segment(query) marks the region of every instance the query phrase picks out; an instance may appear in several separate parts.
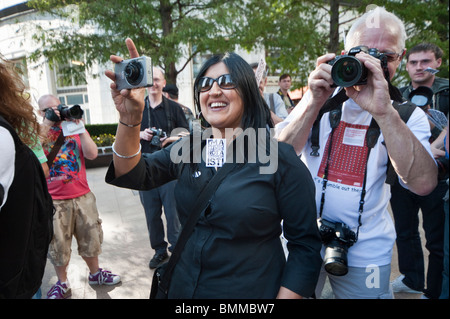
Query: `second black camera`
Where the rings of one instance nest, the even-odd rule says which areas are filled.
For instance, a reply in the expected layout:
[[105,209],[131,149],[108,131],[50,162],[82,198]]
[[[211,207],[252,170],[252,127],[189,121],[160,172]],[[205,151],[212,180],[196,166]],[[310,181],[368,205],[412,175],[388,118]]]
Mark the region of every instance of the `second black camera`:
[[167,137],[167,133],[161,129],[150,128],[149,130],[151,130],[153,134],[152,141],[151,139],[151,144],[155,146],[161,147],[162,142],[161,141],[162,138],[166,138]]
[[325,270],[329,273],[336,276],[342,276],[348,273],[348,269],[347,254],[348,250],[357,240],[357,236],[348,226],[343,223],[337,222],[332,222],[322,218],[318,221],[320,236],[325,247],[324,264]]
[[45,117],[49,120],[56,122],[67,120],[74,120],[81,119],[84,113],[81,107],[77,104],[70,107],[69,107],[65,105],[61,104],[57,106],[57,110],[58,110],[60,114],[59,118],[56,114],[52,108],[48,108],[45,112]]

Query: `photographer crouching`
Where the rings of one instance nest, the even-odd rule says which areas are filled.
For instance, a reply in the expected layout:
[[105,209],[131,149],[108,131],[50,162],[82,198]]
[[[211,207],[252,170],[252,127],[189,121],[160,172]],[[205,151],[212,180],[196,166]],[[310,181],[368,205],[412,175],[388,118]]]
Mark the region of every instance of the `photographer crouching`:
[[[166,83],[162,70],[157,67],[153,67],[153,85],[147,88],[148,95],[145,99],[145,106],[142,119],[140,135],[142,151],[143,156],[157,151],[180,138],[177,136],[170,136],[170,133],[177,128],[184,128],[188,131],[189,125],[182,109],[179,104],[163,96],[163,89]],[[151,247],[156,251],[149,263],[149,268],[154,269],[168,258],[167,250],[172,251],[177,241],[180,227],[176,209],[174,194],[174,188],[177,181],[172,181],[158,188],[146,191],[139,191],[141,202],[144,207],[149,234]],[[163,223],[161,216],[163,206],[167,222],[167,237],[169,244],[165,240],[165,232]],[[135,125],[138,123],[123,123],[119,125]]]
[[[388,210],[390,194],[390,177],[397,178],[402,186],[419,195],[429,194],[437,184],[437,167],[432,155],[429,142],[430,128],[425,113],[414,105],[404,101],[398,89],[390,83],[404,55],[406,34],[403,22],[383,8],[377,7],[356,20],[347,34],[345,45],[347,54],[336,59],[334,52],[318,58],[316,68],[310,75],[308,81],[309,90],[288,117],[276,126],[279,140],[290,143],[306,164],[315,181],[318,219],[323,245],[323,268],[315,295],[319,297],[327,275],[336,299],[381,299],[394,297],[390,285],[391,261],[396,235],[394,225]],[[387,174],[387,167],[394,168],[393,174]]]

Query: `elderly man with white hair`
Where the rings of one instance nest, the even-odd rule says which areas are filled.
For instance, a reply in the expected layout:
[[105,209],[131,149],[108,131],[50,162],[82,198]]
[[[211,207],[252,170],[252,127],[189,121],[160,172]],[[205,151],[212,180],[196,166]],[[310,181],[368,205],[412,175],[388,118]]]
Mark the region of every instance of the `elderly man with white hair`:
[[[316,185],[316,203],[323,244],[324,265],[320,282],[328,276],[336,298],[394,298],[390,286],[391,258],[396,235],[394,225],[387,208],[390,196],[390,185],[386,184],[387,168],[391,164],[402,186],[417,194],[424,195],[430,193],[437,184],[437,168],[429,146],[430,129],[424,112],[418,108],[405,105],[399,90],[390,83],[404,55],[406,34],[403,24],[395,15],[378,6],[360,17],[349,30],[346,40],[346,53],[353,48],[365,46],[355,50],[355,57],[367,71],[367,77],[344,88],[337,88],[332,76],[333,66],[329,62],[335,58],[335,54],[327,54],[318,58],[316,68],[309,76],[309,91],[286,120],[277,125],[279,140],[292,144],[310,170]],[[406,123],[397,110],[397,106],[411,110]],[[345,79],[347,69],[342,68],[341,79]],[[322,285],[318,284],[316,295],[320,296]]]

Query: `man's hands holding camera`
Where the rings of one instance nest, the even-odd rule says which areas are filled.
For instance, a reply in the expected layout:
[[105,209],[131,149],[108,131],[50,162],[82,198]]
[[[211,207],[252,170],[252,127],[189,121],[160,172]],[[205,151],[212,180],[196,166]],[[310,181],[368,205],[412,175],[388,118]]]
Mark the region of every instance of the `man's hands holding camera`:
[[[386,79],[379,59],[364,52],[360,52],[354,56],[368,69],[367,84],[351,86],[345,88],[347,96],[352,99],[363,109],[372,114],[375,118],[380,117],[387,116],[390,112],[394,110],[391,106],[388,83]],[[311,105],[320,108],[335,90],[335,84],[331,75],[332,66],[327,63],[335,58],[335,54],[331,53],[322,56],[317,59],[316,69],[309,75],[308,83],[312,96]]]
[[184,136],[190,135],[189,134],[189,132],[179,132],[179,134],[172,136],[168,136],[166,132],[165,132],[160,129],[152,128],[147,128],[143,131],[140,131],[140,139],[148,141],[150,141],[153,145],[162,147],[163,148],[168,145],[176,141]]
[[348,97],[352,99],[363,109],[367,111],[376,119],[386,116],[389,116],[390,112],[395,111],[391,103],[391,99],[389,93],[389,84],[385,77],[384,72],[380,64],[380,60],[368,54],[362,52],[356,55],[356,56],[364,65],[368,70],[367,85],[354,86],[346,88],[346,93]]
[[82,118],[83,111],[79,105],[73,105],[72,107],[68,107],[64,105],[60,104],[56,108],[54,107],[47,108],[44,112],[44,124],[52,125],[57,122],[64,121],[74,121],[77,125]]
[[140,139],[147,141],[151,141],[153,137],[153,131],[148,128],[147,127],[144,131],[140,131]]

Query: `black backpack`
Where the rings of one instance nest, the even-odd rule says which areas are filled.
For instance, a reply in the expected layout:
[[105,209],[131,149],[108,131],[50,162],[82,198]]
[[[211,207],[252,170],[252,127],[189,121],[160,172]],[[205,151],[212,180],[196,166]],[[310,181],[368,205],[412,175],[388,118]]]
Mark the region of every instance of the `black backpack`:
[[[37,291],[41,285],[46,263],[49,245],[53,236],[53,220],[54,208],[52,198],[48,191],[46,180],[41,165],[32,150],[22,142],[13,128],[0,115],[0,126],[4,127],[9,130],[14,140],[16,151],[14,180],[9,190],[7,200],[0,212],[0,298],[18,299],[31,298]],[[0,199],[3,200],[3,196],[0,191]]]

